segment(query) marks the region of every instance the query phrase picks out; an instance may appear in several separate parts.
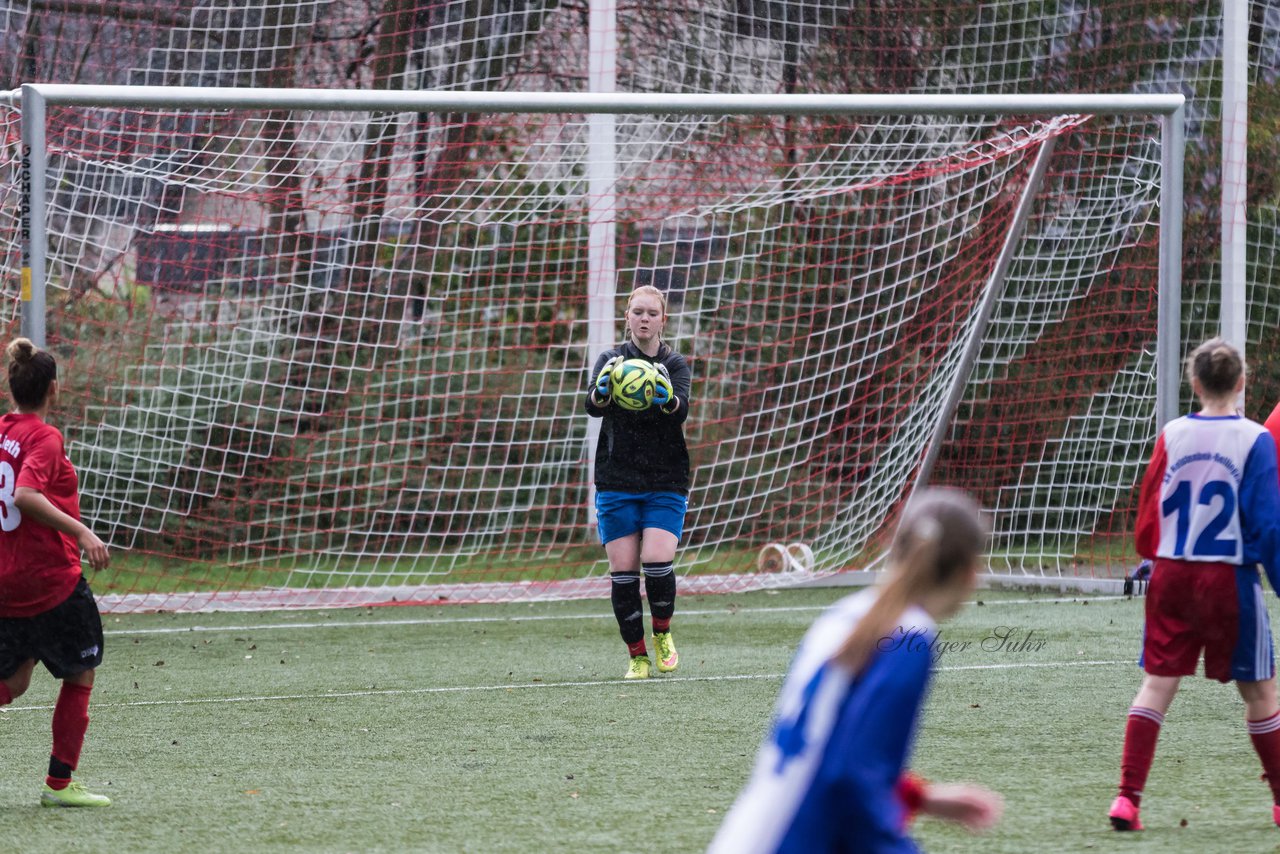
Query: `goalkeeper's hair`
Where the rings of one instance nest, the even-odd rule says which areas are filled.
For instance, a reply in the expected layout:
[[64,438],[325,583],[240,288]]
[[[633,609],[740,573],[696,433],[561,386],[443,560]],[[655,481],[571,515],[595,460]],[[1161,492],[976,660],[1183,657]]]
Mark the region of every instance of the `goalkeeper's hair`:
[[1186,368],[1188,381],[1197,380],[1205,395],[1214,398],[1222,398],[1232,394],[1239,380],[1245,373],[1245,364],[1239,350],[1220,336],[1208,340],[1197,347],[1187,359]]
[[933,591],[954,584],[960,573],[973,571],[987,544],[988,528],[979,506],[966,494],[954,489],[929,489],[912,499],[904,512],[890,549],[888,577],[878,596],[833,658],[839,664],[854,673],[860,672],[870,660],[883,639],[891,637],[896,623],[908,607]]
[[10,393],[20,408],[35,409],[42,405],[47,397],[51,383],[57,379],[57,364],[52,354],[40,349],[28,338],[20,337],[9,343],[6,351],[9,358],[8,375]]

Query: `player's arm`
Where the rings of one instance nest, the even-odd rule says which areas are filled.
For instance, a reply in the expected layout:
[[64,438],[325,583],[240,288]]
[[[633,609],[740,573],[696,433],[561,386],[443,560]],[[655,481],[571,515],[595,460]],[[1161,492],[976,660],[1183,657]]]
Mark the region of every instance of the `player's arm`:
[[107,547],[86,525],[59,509],[42,493],[36,489],[25,486],[18,486],[15,491],[14,504],[24,516],[73,538],[88,558],[91,566],[96,570],[105,568],[109,563],[109,556]]
[[1153,559],[1157,557],[1161,534],[1160,490],[1167,464],[1167,456],[1163,433],[1158,438],[1140,487],[1137,521],[1135,528],[1135,539],[1137,552],[1144,558]]
[[1239,511],[1244,542],[1244,560],[1246,566],[1261,563],[1274,590],[1280,593],[1280,473],[1277,469],[1276,442],[1268,432],[1259,435],[1247,457],[1240,485]]
[[588,387],[585,399],[585,409],[588,415],[594,417],[602,417],[606,409],[610,406],[611,402],[609,371],[621,357],[615,350],[611,349],[601,354],[597,359],[593,368],[588,375]]
[[673,419],[678,423],[682,423],[687,419],[691,389],[692,373],[687,361],[679,354],[675,354],[665,363],[657,363],[655,367],[670,389],[671,395],[670,401],[660,406],[660,411]]
[[908,827],[918,815],[923,814],[954,822],[975,831],[990,828],[997,823],[1003,811],[1003,800],[1000,795],[981,786],[966,783],[934,784],[914,772],[905,771],[898,781],[896,793],[904,809],[904,827]]
[[903,772],[895,787],[895,792],[904,809],[903,825],[907,828],[924,808],[926,792],[929,786],[928,781],[918,774],[908,770]]

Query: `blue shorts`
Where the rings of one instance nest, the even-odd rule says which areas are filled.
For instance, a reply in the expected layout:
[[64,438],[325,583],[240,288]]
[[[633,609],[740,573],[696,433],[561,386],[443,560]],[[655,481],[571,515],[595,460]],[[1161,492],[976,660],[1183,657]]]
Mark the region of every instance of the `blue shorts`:
[[674,492],[659,492],[631,493],[611,491],[599,491],[595,499],[599,537],[602,544],[640,532],[646,528],[656,528],[670,532],[679,540],[681,536],[688,501],[687,496]]

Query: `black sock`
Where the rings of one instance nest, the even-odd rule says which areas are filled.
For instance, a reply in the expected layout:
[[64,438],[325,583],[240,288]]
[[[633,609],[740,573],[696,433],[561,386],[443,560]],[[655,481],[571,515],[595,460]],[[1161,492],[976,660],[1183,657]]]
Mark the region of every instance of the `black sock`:
[[71,779],[74,768],[50,755],[48,770],[48,776],[55,779]]
[[638,573],[623,573],[611,573],[611,597],[613,609],[623,640],[629,647],[644,640],[643,614]]
[[674,612],[676,593],[676,579],[671,561],[641,564],[645,579],[645,588],[656,632],[667,631]]

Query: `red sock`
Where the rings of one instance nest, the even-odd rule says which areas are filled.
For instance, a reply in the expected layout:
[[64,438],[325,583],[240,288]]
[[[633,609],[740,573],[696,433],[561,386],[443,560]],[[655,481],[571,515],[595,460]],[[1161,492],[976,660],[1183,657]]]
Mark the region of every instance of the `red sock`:
[[1280,805],[1280,711],[1273,715],[1264,719],[1246,722],[1253,746],[1262,763],[1265,778],[1270,786],[1275,804]]
[[647,646],[643,638],[636,642],[627,644],[627,646],[629,653],[632,657],[641,656],[647,656]]
[[671,620],[670,618],[663,619],[654,617],[656,618],[652,618],[652,629],[655,634],[669,632]]
[[1164,717],[1161,713],[1149,708],[1135,706],[1130,708],[1125,733],[1121,765],[1121,776],[1119,794],[1129,798],[1137,807],[1140,803],[1141,795],[1154,758],[1156,744]]
[[6,705],[12,702],[13,697],[9,688],[2,682],[0,682],[0,706]]
[[[89,721],[88,709],[91,686],[76,684],[64,681],[53,714],[53,745],[51,757],[72,770],[76,769]],[[46,781],[51,788],[59,789],[65,787],[70,778],[55,777],[51,775]]]

